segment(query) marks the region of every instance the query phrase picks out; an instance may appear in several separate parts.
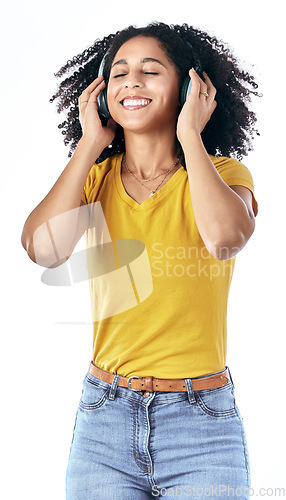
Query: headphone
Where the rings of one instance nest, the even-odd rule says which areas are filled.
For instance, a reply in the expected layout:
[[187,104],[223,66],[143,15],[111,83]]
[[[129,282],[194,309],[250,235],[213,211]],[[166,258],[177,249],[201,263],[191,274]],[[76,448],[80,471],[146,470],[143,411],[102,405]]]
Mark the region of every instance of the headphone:
[[[111,116],[109,112],[107,101],[107,85],[100,93],[97,98],[97,107],[99,115],[107,119],[111,118]],[[105,62],[108,52],[104,55],[104,56],[100,64],[97,77],[101,75],[103,75],[103,73]]]
[[[112,118],[111,117],[108,107],[107,100],[107,87],[105,87],[100,93],[97,99],[97,106],[99,115],[100,115],[106,119]],[[182,107],[190,93],[192,85],[191,80],[188,75],[184,80],[181,86],[179,100],[181,108]],[[97,77],[103,74],[105,62],[108,52],[104,56],[100,64]],[[200,63],[197,59],[195,62],[195,69],[200,76],[201,72],[201,67]],[[193,53],[193,48],[189,42],[187,42],[190,48]]]

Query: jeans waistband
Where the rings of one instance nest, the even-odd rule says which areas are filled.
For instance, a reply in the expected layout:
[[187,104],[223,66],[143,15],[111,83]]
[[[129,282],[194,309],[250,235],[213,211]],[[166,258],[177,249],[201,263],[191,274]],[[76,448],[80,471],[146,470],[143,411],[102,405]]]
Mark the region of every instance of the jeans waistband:
[[99,379],[112,385],[111,391],[114,392],[118,386],[125,387],[132,391],[139,392],[145,391],[144,396],[149,394],[151,392],[157,391],[180,392],[186,391],[194,397],[193,392],[201,390],[217,388],[227,385],[232,380],[229,368],[226,366],[224,370],[199,377],[182,379],[160,379],[150,376],[140,377],[138,376],[124,377],[118,374],[112,374],[98,367],[91,361],[89,368],[89,373]]

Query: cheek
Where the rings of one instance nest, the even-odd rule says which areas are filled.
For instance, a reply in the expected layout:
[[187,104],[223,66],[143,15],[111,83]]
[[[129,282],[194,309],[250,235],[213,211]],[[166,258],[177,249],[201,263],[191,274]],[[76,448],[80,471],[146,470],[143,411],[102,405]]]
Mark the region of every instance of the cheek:
[[177,85],[172,87],[171,88],[166,86],[165,88],[162,88],[161,95],[162,99],[165,104],[166,105],[173,109],[177,111],[177,110],[179,106],[179,89]]
[[112,84],[108,84],[106,90],[106,92],[108,104],[110,103],[111,105],[112,97],[114,97],[114,89]]
[[171,81],[161,81],[160,84],[159,94],[163,97],[164,97],[170,101],[175,101],[179,100],[179,83],[177,78],[172,78]]
[[121,108],[121,104],[117,104],[119,103],[115,101],[116,96],[118,93],[117,89],[115,89],[113,85],[107,87],[106,93],[107,97],[107,103],[109,111],[112,117],[115,121],[117,123],[122,126],[120,116],[122,115],[120,114]]
[[106,90],[107,100],[108,107],[111,114],[113,113],[116,108],[115,104],[116,90],[113,85],[109,86],[109,84]]

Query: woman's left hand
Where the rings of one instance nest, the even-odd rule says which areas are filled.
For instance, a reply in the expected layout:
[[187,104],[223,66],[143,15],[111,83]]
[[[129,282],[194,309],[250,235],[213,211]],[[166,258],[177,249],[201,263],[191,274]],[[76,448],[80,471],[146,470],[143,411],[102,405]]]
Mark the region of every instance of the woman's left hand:
[[177,137],[183,147],[184,141],[188,141],[188,135],[192,129],[193,130],[200,135],[207,123],[210,119],[217,105],[215,100],[216,90],[207,74],[203,72],[205,81],[202,80],[193,68],[189,72],[192,84],[191,91],[184,104],[178,118],[177,125]]

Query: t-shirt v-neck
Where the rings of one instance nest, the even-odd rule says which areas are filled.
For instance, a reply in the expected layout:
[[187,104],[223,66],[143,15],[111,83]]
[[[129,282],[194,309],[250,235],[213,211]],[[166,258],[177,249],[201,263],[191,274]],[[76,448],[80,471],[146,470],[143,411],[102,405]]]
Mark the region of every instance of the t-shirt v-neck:
[[115,166],[113,169],[115,185],[116,185],[117,192],[122,201],[128,205],[134,210],[139,212],[140,211],[147,210],[155,204],[160,202],[175,189],[181,178],[185,177],[186,171],[182,165],[163,186],[157,190],[153,196],[149,197],[141,203],[139,203],[130,196],[125,189],[122,181],[121,174],[121,167],[123,154],[117,155]]

